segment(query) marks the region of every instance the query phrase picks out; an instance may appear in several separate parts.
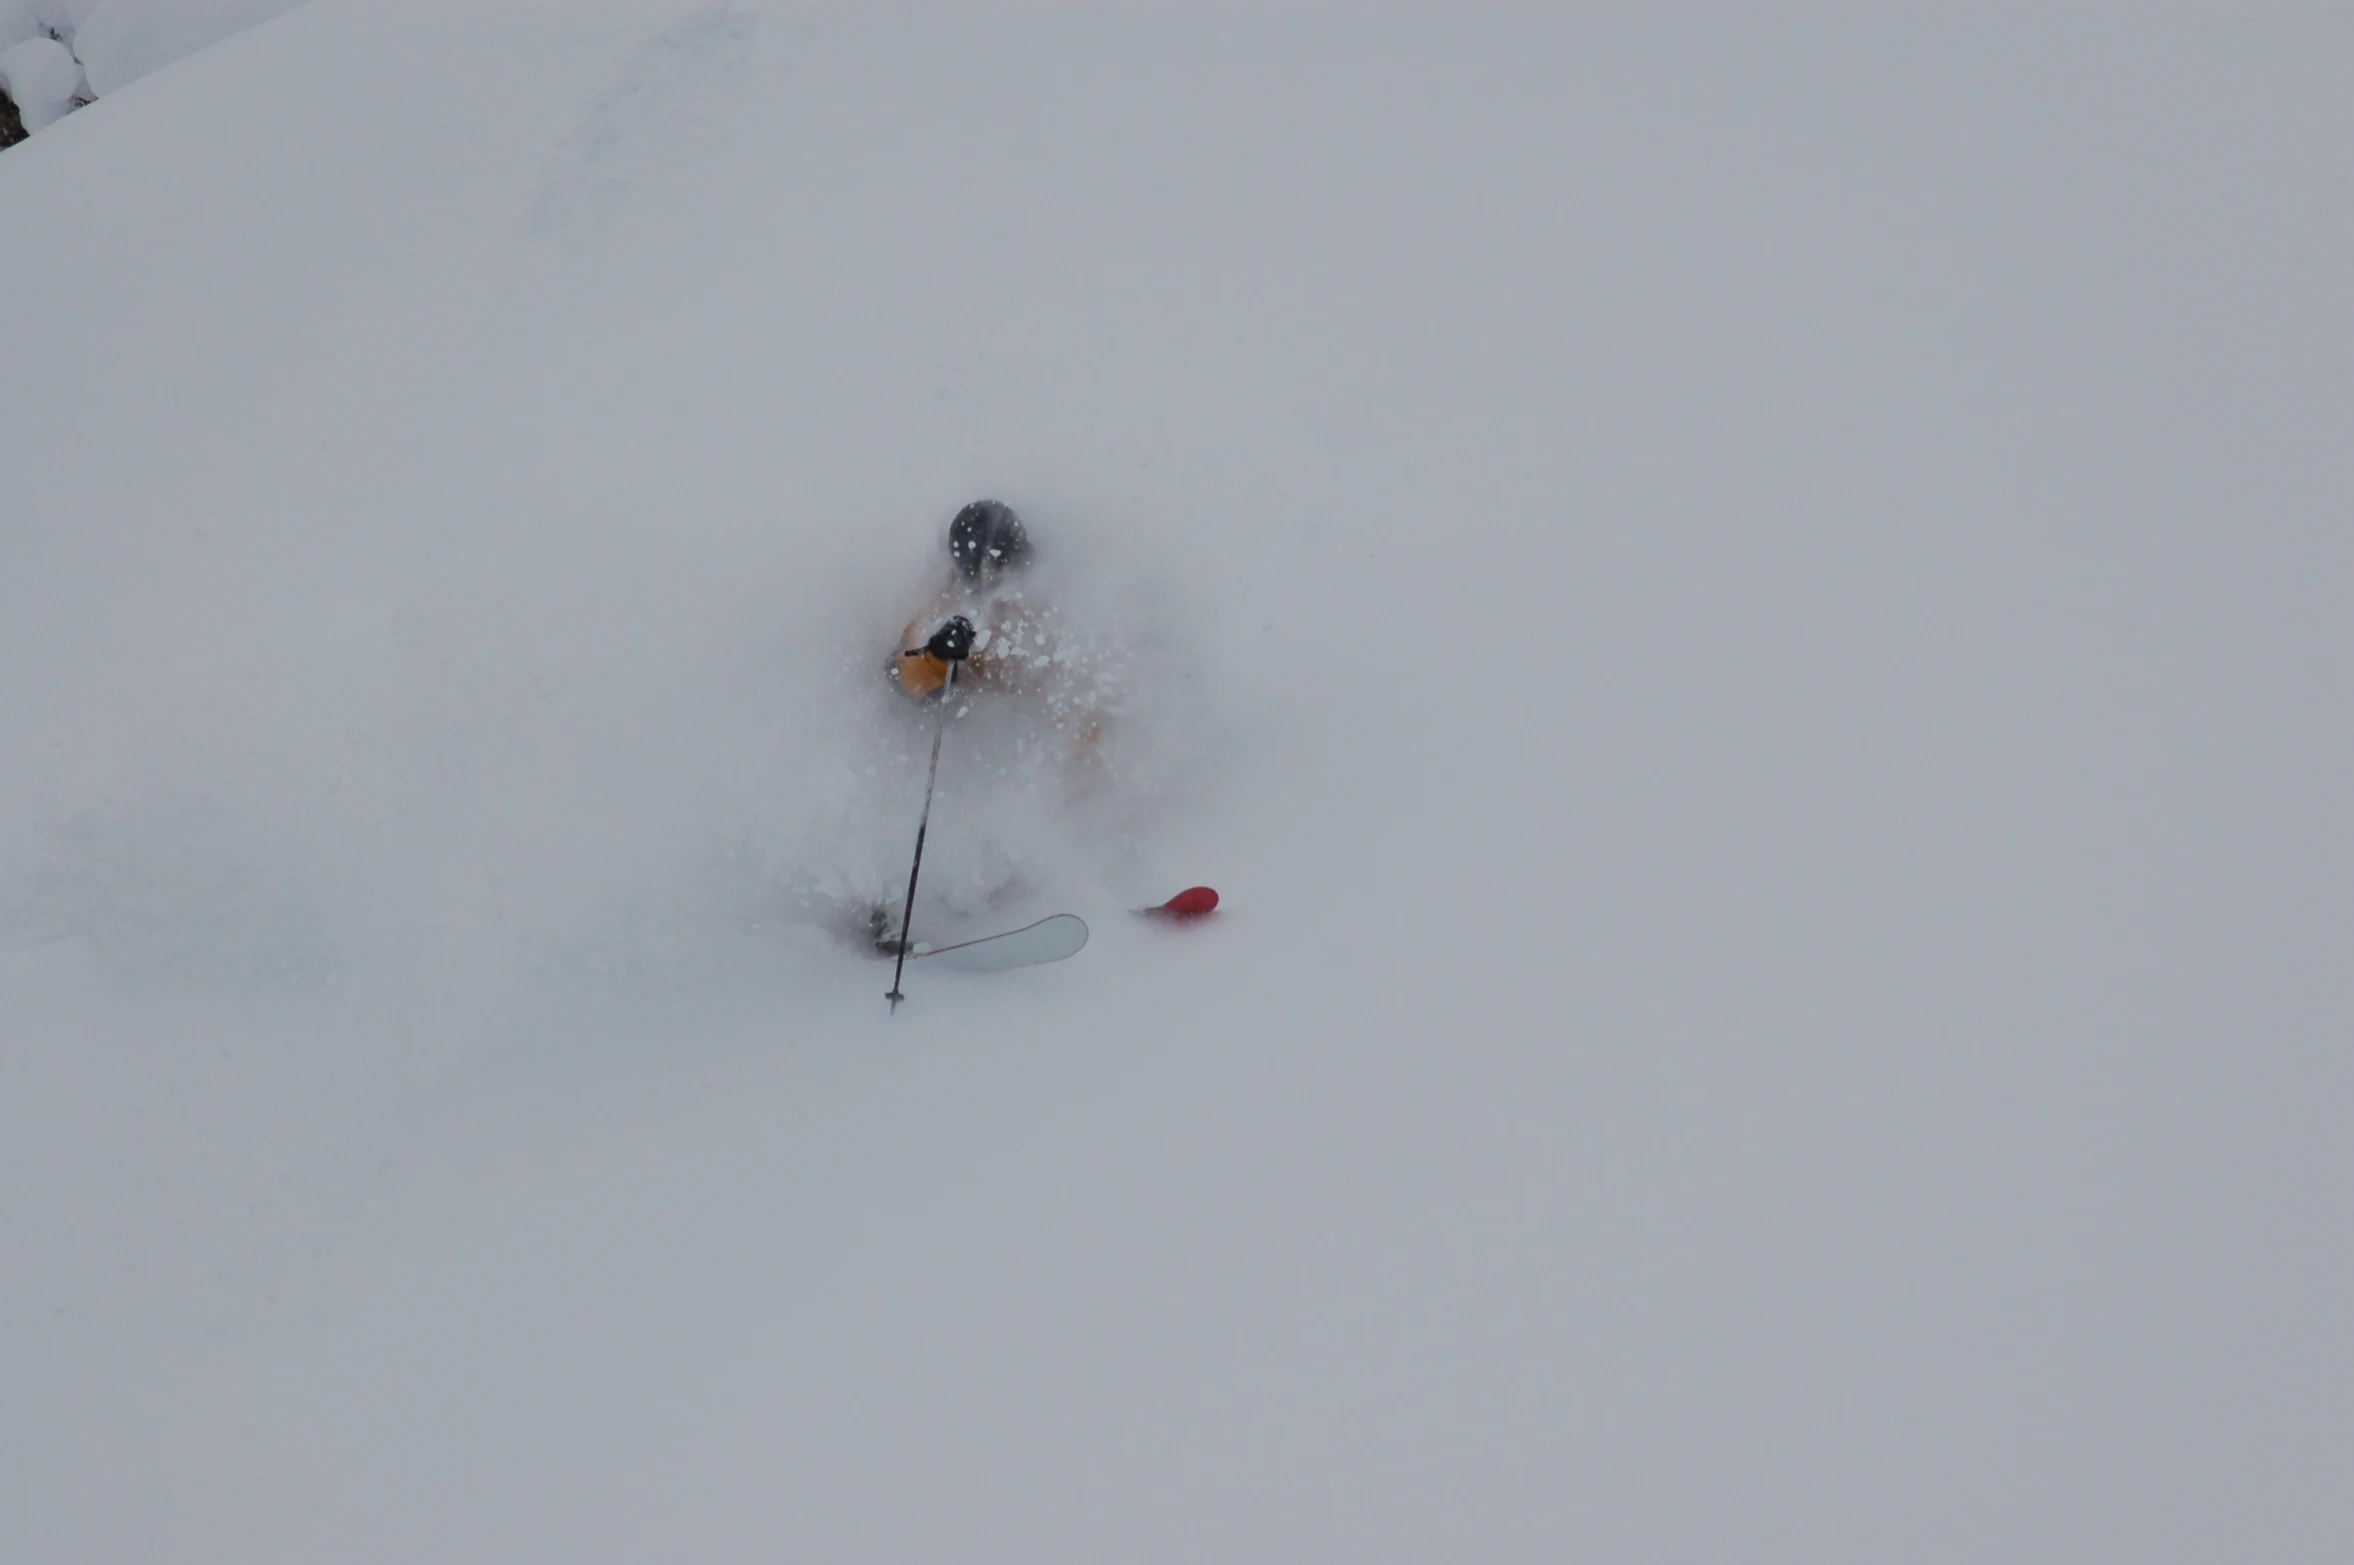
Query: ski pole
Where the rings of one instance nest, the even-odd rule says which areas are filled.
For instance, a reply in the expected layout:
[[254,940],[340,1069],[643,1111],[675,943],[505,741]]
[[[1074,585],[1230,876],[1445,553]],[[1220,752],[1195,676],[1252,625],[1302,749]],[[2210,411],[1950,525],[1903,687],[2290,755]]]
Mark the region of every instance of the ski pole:
[[926,794],[918,831],[900,930],[893,988],[886,996],[893,1014],[903,997],[900,985],[911,940],[912,908],[935,788],[942,743],[953,697],[953,690],[959,659],[949,659],[941,699],[941,708],[931,752]]

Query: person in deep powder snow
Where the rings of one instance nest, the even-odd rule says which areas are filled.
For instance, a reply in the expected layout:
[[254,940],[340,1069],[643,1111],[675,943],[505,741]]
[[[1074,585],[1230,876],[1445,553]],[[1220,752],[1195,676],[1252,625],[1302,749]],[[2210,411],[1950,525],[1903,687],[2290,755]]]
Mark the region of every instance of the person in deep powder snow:
[[1076,781],[1097,769],[1105,718],[1095,680],[1080,678],[1080,665],[1060,634],[1053,611],[1037,599],[1028,572],[1033,553],[1022,521],[1009,505],[985,498],[963,506],[949,524],[947,543],[954,573],[928,606],[908,622],[887,671],[896,688],[911,697],[929,697],[943,689],[951,662],[959,662],[957,688],[1001,692],[1039,701],[1056,728],[1070,734]]
[[[1059,759],[1067,802],[1092,794],[1107,778],[1101,743],[1116,686],[1107,649],[1082,645],[1040,593],[1028,532],[1011,506],[985,498],[966,505],[951,520],[946,538],[952,573],[902,630],[885,672],[897,690],[915,700],[939,700],[955,668],[954,692],[960,704],[969,693],[1000,710],[992,729],[1005,737],[1004,719],[1013,717],[1017,745],[1044,759]],[[890,955],[898,950],[899,905],[880,901],[867,914],[867,927],[878,950]]]
[[1021,578],[1032,556],[1026,532],[1016,512],[999,501],[979,500],[964,506],[950,522],[947,543],[955,574],[929,606],[908,623],[887,672],[900,690],[913,696],[926,696],[943,688],[951,661],[965,662],[958,683],[1003,688],[1037,655],[1034,647],[1027,658],[1014,647],[1029,618]]

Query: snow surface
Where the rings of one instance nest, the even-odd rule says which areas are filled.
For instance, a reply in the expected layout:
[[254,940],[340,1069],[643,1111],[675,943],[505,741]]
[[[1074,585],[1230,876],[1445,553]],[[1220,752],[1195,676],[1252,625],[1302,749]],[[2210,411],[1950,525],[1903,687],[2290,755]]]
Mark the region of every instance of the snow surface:
[[211,45],[293,9],[302,0],[105,0],[89,12],[73,34],[73,45],[94,94],[102,96]]
[[[1223,8],[809,9],[488,0],[320,0],[0,154],[0,1559],[2343,1560],[2354,1437],[2349,558],[2354,351],[2346,14]],[[1024,510],[1068,611],[1123,647],[1114,790],[1071,789],[1015,711],[977,709],[949,734],[934,832],[945,894],[1014,885],[1095,925],[1074,961],[994,978],[931,977],[886,1016],[887,972],[797,918],[790,886],[857,897],[900,872],[929,733],[875,674],[956,504],[991,493]],[[1227,896],[1213,923],[1169,931],[1117,911],[1201,880]]]
[[46,35],[42,9],[32,0],[0,0],[0,51],[5,51],[24,41]]

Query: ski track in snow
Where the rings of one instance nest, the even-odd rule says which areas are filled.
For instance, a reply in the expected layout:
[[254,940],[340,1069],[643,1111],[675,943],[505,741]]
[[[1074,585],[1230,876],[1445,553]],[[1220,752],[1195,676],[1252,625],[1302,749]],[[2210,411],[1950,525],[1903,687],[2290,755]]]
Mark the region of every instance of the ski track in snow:
[[532,205],[529,224],[534,234],[593,237],[621,219],[623,213],[708,163],[722,149],[742,95],[744,72],[753,49],[758,20],[754,13],[713,3],[668,26],[638,47],[611,86],[596,98],[583,125],[556,154],[544,186]]

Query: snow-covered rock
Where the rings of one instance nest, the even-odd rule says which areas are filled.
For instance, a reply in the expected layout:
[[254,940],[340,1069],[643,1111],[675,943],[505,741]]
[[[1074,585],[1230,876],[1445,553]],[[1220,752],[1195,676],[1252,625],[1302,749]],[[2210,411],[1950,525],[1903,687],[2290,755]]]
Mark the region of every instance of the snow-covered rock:
[[71,110],[76,101],[106,95],[187,56],[295,8],[303,0],[0,0],[0,61],[0,89],[16,104],[25,132],[38,131]]
[[94,95],[103,96],[203,48],[295,8],[302,0],[97,0],[74,34],[74,46]]
[[70,111],[83,86],[83,73],[72,52],[52,38],[41,36],[21,41],[0,54],[0,86],[16,104],[26,132],[38,132]]

